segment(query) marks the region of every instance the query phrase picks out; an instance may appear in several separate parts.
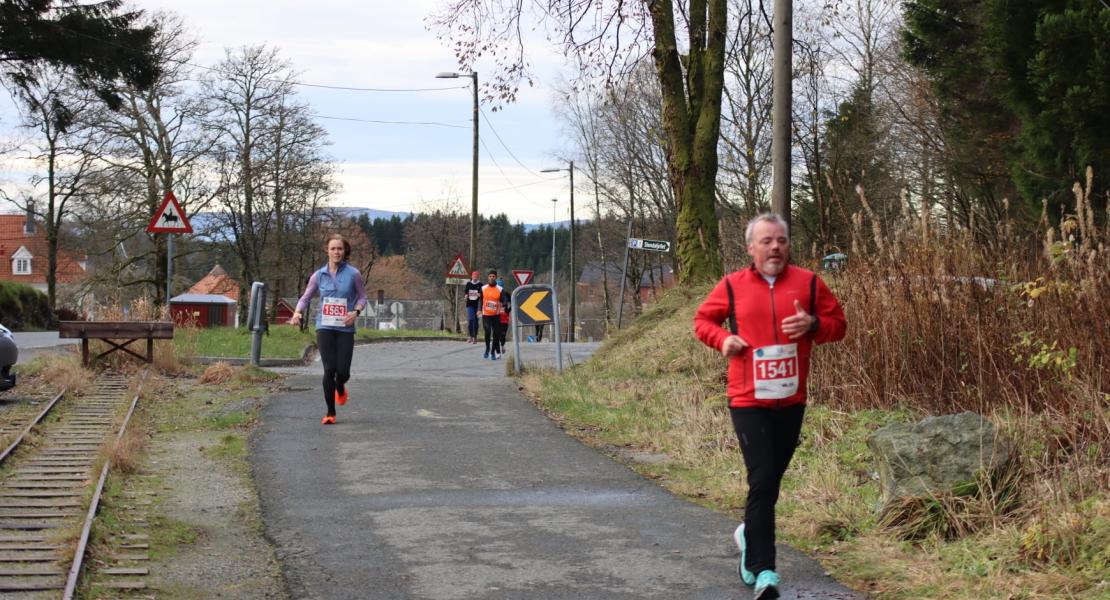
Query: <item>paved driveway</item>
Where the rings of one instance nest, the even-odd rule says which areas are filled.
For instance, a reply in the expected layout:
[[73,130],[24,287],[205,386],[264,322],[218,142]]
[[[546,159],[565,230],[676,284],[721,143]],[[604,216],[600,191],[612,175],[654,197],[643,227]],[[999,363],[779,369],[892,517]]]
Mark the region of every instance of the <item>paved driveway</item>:
[[[251,454],[267,533],[275,542],[293,598],[533,599],[726,599],[751,597],[737,582],[732,519],[677,498],[623,466],[568,437],[519,393],[513,380],[504,376],[504,363],[481,360],[481,347],[454,342],[413,342],[359,346],[355,351],[350,403],[338,411],[338,425],[324,427],[318,422],[324,411],[318,366],[291,370],[294,389],[273,398],[264,409]],[[825,576],[816,562],[783,547],[779,565],[789,598],[856,598]],[[591,351],[586,345],[575,345],[579,361]],[[540,343],[528,351],[542,353],[551,347]]]

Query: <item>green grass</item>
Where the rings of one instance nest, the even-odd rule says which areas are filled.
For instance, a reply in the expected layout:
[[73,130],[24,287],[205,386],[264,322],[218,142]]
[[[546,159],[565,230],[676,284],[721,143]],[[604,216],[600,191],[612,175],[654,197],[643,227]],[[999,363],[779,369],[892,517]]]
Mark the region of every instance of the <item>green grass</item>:
[[[195,356],[243,358],[248,358],[251,352],[252,334],[245,328],[214,327],[195,329]],[[301,332],[298,328],[284,325],[271,326],[268,334],[263,335],[261,357],[266,358],[300,358],[305,346],[314,343],[315,337],[313,331]],[[174,338],[175,346],[180,351],[193,342],[189,335],[179,335]]]
[[[251,332],[244,328],[215,327],[187,330],[179,329],[173,343],[179,354],[213,357],[246,358],[250,356],[252,340]],[[285,325],[273,325],[262,339],[262,358],[300,358],[306,345],[315,344],[315,329],[311,327],[303,332],[298,328]],[[366,340],[405,337],[431,337],[449,339],[462,339],[460,335],[452,332],[436,330],[379,330],[359,329],[356,334],[356,340]]]

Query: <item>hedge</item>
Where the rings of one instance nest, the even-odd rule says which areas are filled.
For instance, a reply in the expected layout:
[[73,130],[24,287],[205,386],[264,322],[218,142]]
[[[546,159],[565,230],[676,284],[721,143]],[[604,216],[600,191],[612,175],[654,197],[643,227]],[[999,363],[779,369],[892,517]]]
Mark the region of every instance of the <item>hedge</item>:
[[12,330],[18,330],[30,328],[49,329],[53,323],[53,318],[46,295],[29,286],[6,281],[0,281],[0,323]]

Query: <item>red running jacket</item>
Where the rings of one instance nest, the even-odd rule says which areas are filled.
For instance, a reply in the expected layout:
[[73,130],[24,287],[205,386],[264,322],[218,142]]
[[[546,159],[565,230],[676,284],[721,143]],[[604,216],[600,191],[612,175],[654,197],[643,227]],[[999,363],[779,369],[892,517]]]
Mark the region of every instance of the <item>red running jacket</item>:
[[[736,333],[750,345],[729,358],[727,395],[730,407],[764,407],[781,408],[805,402],[810,353],[813,345],[841,340],[846,334],[846,319],[838,301],[824,282],[811,271],[789,264],[771,286],[753,266],[727,275],[713,289],[697,311],[694,322],[695,335],[708,346],[718,351],[730,333],[720,325],[729,318],[728,282],[732,289]],[[796,299],[807,312],[818,317],[817,330],[792,341],[782,330],[781,321],[796,312],[793,304]],[[780,374],[784,375],[796,377],[796,392],[787,396],[767,398],[768,392],[761,389],[758,399],[755,382],[758,375],[762,387]],[[785,361],[768,361],[766,352],[784,344],[796,344],[796,357]]]

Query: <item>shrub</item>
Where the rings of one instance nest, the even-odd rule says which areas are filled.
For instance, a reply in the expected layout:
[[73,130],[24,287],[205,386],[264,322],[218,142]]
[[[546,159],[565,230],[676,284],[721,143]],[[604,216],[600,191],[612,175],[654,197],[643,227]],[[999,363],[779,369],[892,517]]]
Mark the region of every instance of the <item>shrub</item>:
[[6,281],[0,281],[0,323],[11,329],[18,330],[29,328],[47,329],[52,327],[54,323],[53,315],[49,307],[47,296],[29,286]]

